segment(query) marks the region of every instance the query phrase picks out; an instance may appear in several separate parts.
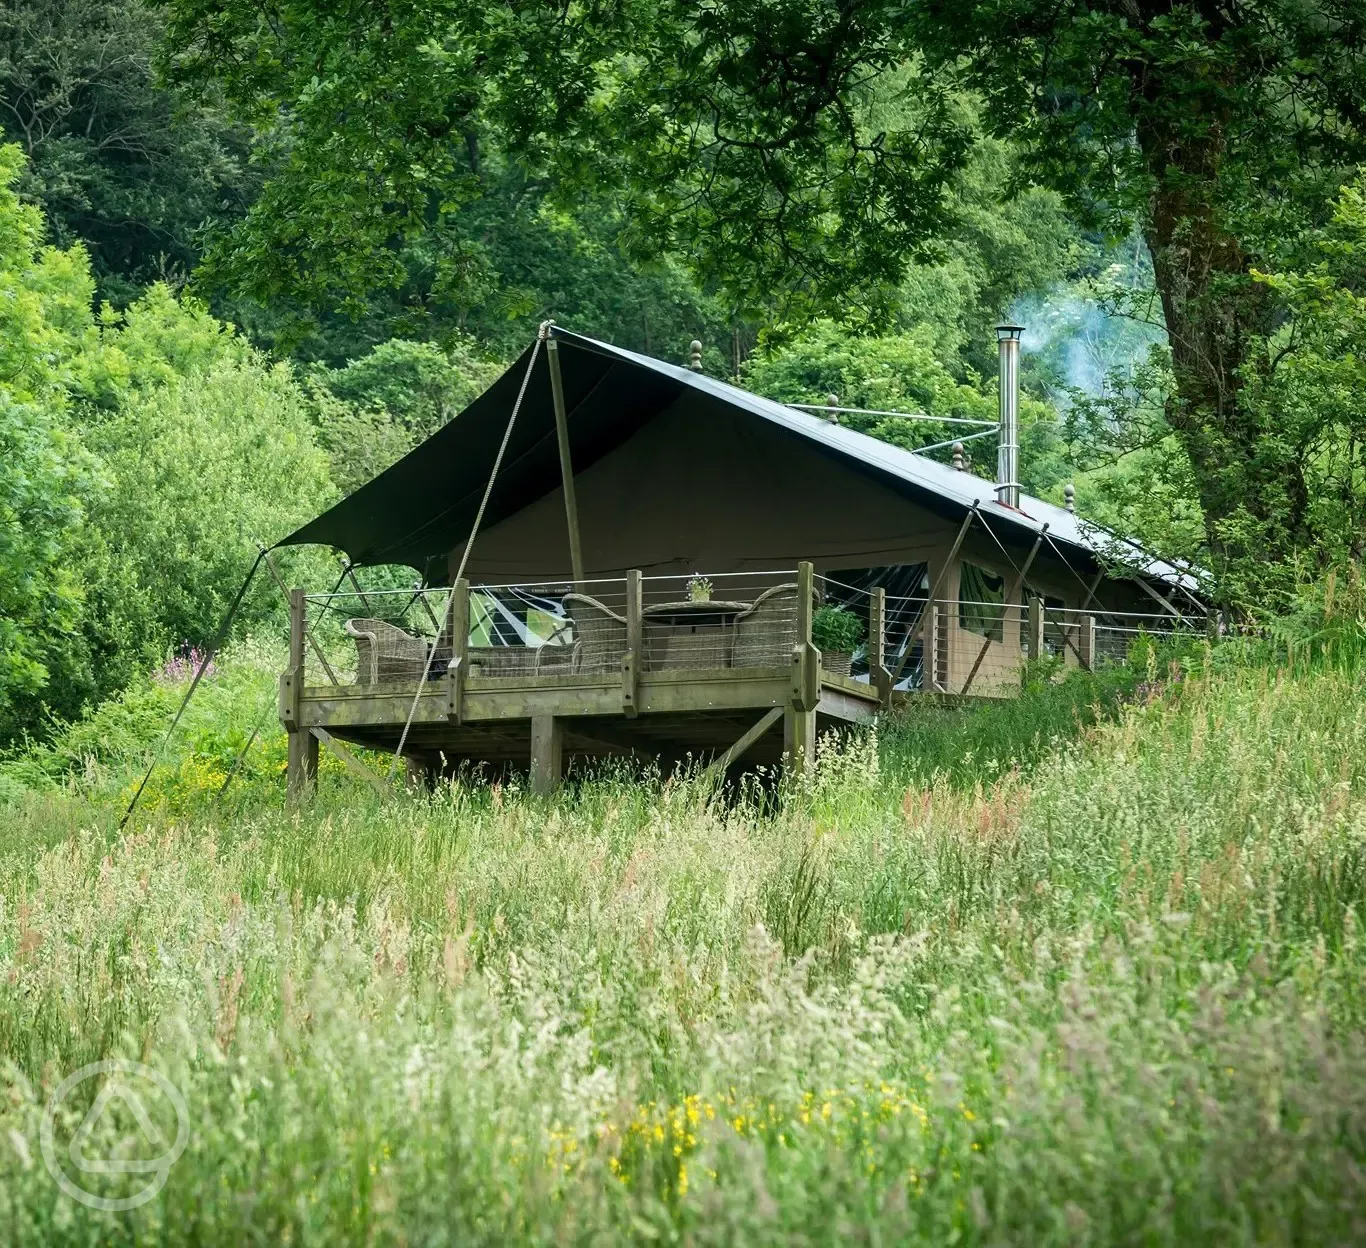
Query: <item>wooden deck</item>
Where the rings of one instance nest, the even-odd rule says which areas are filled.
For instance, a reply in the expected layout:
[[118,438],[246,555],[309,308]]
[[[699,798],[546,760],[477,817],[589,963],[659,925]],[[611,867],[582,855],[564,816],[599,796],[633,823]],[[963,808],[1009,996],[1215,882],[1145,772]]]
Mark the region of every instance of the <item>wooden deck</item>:
[[[821,669],[821,654],[811,643],[810,607],[800,611],[789,663],[783,666],[730,666],[706,669],[649,670],[633,619],[627,647],[615,671],[484,676],[457,651],[446,670],[429,681],[309,684],[305,646],[310,643],[302,593],[292,598],[291,665],[280,681],[280,718],[290,737],[290,787],[297,794],[315,782],[319,740],[395,752],[408,724],[404,753],[411,773],[433,775],[482,764],[492,771],[528,770],[535,791],[551,792],[573,765],[600,759],[629,758],[670,769],[682,763],[707,764],[721,772],[739,766],[802,767],[813,755],[818,733],[871,720],[890,693],[888,681],[875,685]],[[467,635],[461,587],[457,587],[454,636]],[[811,566],[799,568],[802,601],[810,603]]]
[[[465,681],[455,709],[447,679],[431,682],[416,701],[405,754],[429,772],[482,763],[498,768],[530,769],[537,789],[554,788],[572,763],[614,757],[656,762],[667,769],[689,760],[709,762],[721,757],[767,718],[761,734],[726,765],[796,765],[799,752],[809,753],[817,732],[870,720],[879,708],[878,692],[868,684],[821,672],[812,710],[801,709],[791,673],[780,668],[650,673],[639,680],[633,716],[623,711],[621,679],[566,676],[471,678]],[[357,746],[394,751],[417,692],[413,681],[364,687],[305,687],[299,691],[296,718],[289,707],[282,716],[296,737],[317,739],[312,729]]]

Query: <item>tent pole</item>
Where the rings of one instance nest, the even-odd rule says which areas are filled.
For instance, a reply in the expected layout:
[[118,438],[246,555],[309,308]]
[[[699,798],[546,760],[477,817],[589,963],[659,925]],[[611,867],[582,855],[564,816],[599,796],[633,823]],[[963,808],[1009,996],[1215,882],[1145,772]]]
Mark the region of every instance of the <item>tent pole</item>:
[[585,581],[580,537],[575,489],[567,422],[567,417],[557,343],[553,335],[553,322],[547,321],[541,327],[541,334],[545,338],[556,428],[571,559],[571,569],[576,588],[581,592]]

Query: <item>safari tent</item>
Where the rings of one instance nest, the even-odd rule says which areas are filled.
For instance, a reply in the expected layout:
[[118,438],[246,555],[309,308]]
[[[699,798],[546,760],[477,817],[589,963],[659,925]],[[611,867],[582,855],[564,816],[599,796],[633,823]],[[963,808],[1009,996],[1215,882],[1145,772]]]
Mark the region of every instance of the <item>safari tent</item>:
[[[1088,665],[1123,647],[1134,632],[1204,623],[1196,577],[1088,524],[1073,511],[1022,494],[1015,480],[1017,330],[1002,329],[1002,414],[997,481],[883,442],[839,424],[839,410],[799,411],[705,374],[547,325],[538,339],[481,397],[403,459],[281,543],[323,543],[344,552],[352,568],[403,563],[416,570],[421,586],[382,604],[352,585],[330,595],[297,593],[300,612],[345,617],[358,650],[355,674],[314,687],[306,618],[296,626],[296,661],[282,686],[282,717],[305,738],[310,727],[367,744],[412,744],[426,758],[531,762],[539,708],[552,783],[567,755],[638,752],[661,757],[718,753],[767,717],[767,728],[743,750],[749,759],[788,752],[819,730],[822,715],[845,723],[913,693],[1002,696],[1017,688],[1021,661],[1032,652]],[[832,607],[858,616],[865,636],[847,672],[828,673],[817,657],[806,695],[793,702],[793,654],[811,643],[812,617]],[[782,586],[789,616],[761,657],[786,690],[736,692],[760,667],[737,668],[755,602]],[[666,678],[674,690],[652,726],[641,687]],[[589,684],[611,688],[612,724],[582,696]],[[448,704],[486,694],[485,721]],[[598,632],[620,637],[590,663]],[[677,606],[699,596],[715,608]],[[782,732],[773,708],[792,712]],[[717,702],[718,681],[735,695]]]

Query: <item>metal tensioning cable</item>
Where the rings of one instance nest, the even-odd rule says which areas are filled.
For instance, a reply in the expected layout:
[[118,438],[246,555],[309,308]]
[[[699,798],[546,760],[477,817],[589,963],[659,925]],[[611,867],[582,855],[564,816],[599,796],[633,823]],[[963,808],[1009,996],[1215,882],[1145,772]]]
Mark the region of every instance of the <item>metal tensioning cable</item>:
[[[468,538],[443,613],[443,618],[449,619],[456,585],[463,577],[499,471],[542,344],[548,335],[551,322],[541,324],[526,370]],[[391,782],[396,774],[416,710],[428,679],[437,648],[435,642],[429,649],[417,690],[409,710],[389,774]]]

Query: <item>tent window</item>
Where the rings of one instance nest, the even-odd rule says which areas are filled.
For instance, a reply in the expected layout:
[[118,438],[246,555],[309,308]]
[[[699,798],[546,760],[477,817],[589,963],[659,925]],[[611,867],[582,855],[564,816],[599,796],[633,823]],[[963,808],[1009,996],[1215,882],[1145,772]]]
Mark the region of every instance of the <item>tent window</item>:
[[963,630],[972,632],[998,642],[1004,640],[1004,578],[966,561],[961,566],[959,601],[959,625]]

